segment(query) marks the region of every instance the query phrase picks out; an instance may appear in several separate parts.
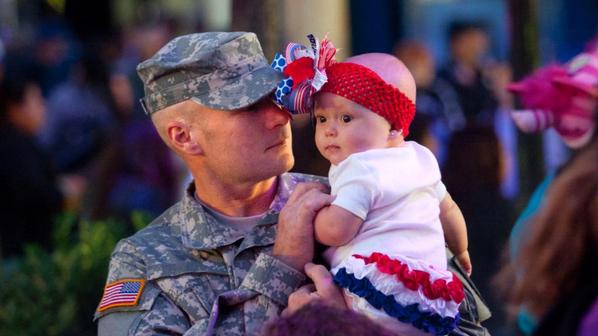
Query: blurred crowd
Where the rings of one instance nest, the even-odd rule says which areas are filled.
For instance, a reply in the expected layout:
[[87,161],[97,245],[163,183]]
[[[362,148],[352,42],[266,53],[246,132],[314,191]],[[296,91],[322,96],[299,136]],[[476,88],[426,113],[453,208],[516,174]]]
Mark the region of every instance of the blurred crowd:
[[86,219],[119,218],[128,221],[131,211],[143,211],[156,216],[173,203],[185,176],[180,165],[162,142],[137,102],[143,96],[142,85],[136,74],[135,67],[142,60],[147,59],[173,36],[174,28],[167,22],[152,26],[138,25],[110,38],[83,40],[78,39],[64,22],[54,18],[41,23],[37,28],[33,39],[26,43],[17,39],[4,45],[0,67],[0,156],[2,161],[0,177],[1,194],[0,211],[3,223],[0,227],[1,257],[20,255],[24,243],[38,243],[47,248],[50,241],[54,215],[68,210]]

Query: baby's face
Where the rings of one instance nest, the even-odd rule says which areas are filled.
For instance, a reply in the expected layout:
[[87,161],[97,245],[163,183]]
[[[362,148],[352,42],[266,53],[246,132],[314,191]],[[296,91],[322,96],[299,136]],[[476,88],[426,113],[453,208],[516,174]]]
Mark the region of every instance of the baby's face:
[[315,118],[316,125],[315,140],[317,148],[324,157],[336,166],[351,154],[372,149],[388,148],[390,124],[382,117],[366,108],[343,97],[330,93],[321,93],[316,96],[315,105]]

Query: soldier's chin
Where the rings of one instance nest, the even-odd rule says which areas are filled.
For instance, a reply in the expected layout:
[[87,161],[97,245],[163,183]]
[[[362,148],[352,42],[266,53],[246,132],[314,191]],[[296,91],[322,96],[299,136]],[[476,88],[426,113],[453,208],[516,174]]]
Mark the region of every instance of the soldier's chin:
[[596,128],[595,125],[593,125],[582,133],[573,135],[560,135],[567,146],[573,149],[577,149],[584,146],[591,140]]

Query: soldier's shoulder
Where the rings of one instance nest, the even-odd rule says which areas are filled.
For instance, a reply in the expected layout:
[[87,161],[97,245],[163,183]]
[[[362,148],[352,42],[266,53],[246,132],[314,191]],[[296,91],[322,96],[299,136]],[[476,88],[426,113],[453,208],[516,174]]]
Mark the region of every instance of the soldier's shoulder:
[[177,234],[180,230],[180,219],[181,207],[180,203],[176,203],[153,220],[146,226],[138,231],[133,235],[128,238],[128,239],[139,242],[155,240],[165,234],[168,235]]
[[145,227],[141,229],[131,236],[123,239],[118,243],[112,255],[123,252],[140,256],[142,259],[153,258],[162,254],[158,251],[166,249],[180,250],[182,245],[181,238],[181,228],[183,224],[181,218],[181,205],[177,203],[156,218]]

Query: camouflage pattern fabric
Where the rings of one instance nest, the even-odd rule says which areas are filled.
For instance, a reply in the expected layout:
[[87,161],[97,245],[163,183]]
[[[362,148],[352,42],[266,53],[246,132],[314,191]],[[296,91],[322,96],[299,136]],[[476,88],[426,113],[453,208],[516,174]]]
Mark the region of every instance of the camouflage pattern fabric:
[[[195,200],[193,183],[189,188],[183,199],[133,236],[119,242],[112,255],[107,283],[123,279],[139,278],[146,279],[146,286],[136,307],[115,307],[96,313],[95,318],[100,320],[100,335],[128,334],[133,335],[259,335],[265,322],[278,316],[287,303],[288,296],[306,280],[304,275],[270,255],[275,238],[278,215],[297,183],[314,181],[325,182],[324,178],[300,174],[286,173],[279,177],[277,194],[269,209],[254,228],[243,237],[231,228],[219,223]],[[123,319],[127,324],[102,325],[102,319],[122,317],[135,312],[137,317]]]
[[459,308],[460,319],[458,323],[457,328],[450,332],[448,336],[490,336],[489,331],[481,323],[490,318],[492,314],[486,304],[480,293],[471,279],[459,264],[456,258],[450,250],[446,247],[448,269],[456,275],[462,283],[464,289],[465,297]]
[[283,79],[283,75],[271,68],[264,55],[257,37],[254,33],[240,32],[210,32],[185,35],[173,39],[158,51],[154,56],[138,65],[137,72],[144,84],[145,97],[140,101],[148,115],[172,105],[192,98],[202,105],[215,109],[226,110],[238,109],[251,105],[274,91],[279,81]]

